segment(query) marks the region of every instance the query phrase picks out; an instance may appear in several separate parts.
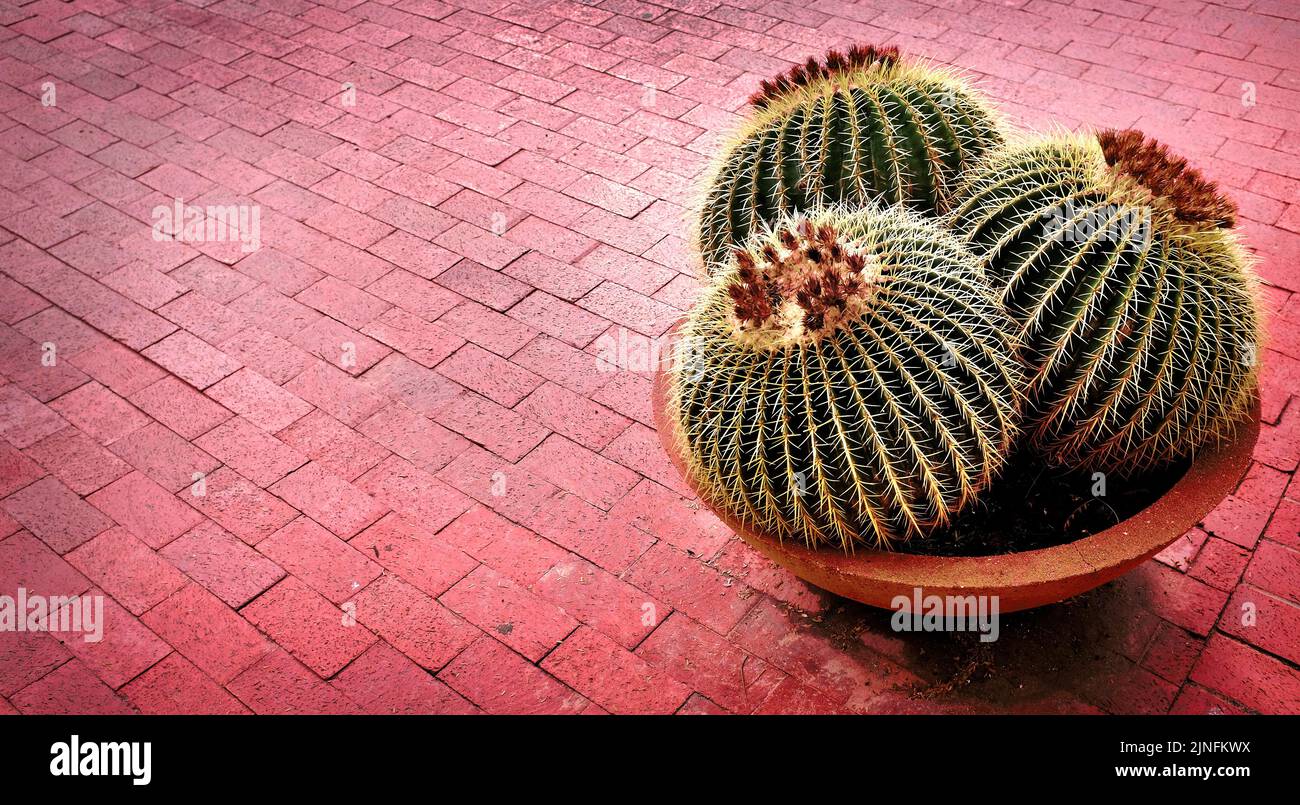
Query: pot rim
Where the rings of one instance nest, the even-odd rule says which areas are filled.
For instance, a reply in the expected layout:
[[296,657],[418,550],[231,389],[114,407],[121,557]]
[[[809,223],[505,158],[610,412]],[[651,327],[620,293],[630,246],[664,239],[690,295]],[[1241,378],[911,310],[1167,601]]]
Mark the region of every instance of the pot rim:
[[[1004,611],[1060,600],[1109,580],[1159,552],[1195,525],[1236,488],[1250,464],[1259,429],[1260,400],[1256,391],[1248,416],[1230,437],[1197,451],[1184,475],[1150,505],[1108,529],[1068,543],[1025,551],[977,556],[941,556],[880,550],[857,545],[851,553],[810,547],[793,540],[782,540],[753,529],[703,497],[676,448],[676,425],[667,416],[669,370],[681,319],[664,334],[670,346],[656,371],[652,393],[653,416],[661,443],[691,491],[732,530],[757,549],[816,585],[861,601],[861,587],[874,585],[885,592],[919,588],[934,592],[962,590],[998,594],[1012,593],[1012,606],[1003,606]],[[1017,606],[1020,597],[1032,602]]]

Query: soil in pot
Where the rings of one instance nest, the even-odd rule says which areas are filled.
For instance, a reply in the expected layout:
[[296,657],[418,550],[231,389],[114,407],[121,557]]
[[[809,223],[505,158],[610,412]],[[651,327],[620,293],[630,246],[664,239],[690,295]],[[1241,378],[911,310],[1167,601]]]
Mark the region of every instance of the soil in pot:
[[1186,459],[1134,478],[1107,477],[1105,495],[1093,495],[1096,483],[1090,473],[1050,468],[1030,454],[1013,457],[1000,479],[983,494],[980,501],[957,518],[947,529],[900,544],[897,549],[907,553],[943,556],[978,556],[1004,554],[1046,548],[1071,542],[1102,531],[1138,513],[1166,493],[1186,472],[1191,461]]

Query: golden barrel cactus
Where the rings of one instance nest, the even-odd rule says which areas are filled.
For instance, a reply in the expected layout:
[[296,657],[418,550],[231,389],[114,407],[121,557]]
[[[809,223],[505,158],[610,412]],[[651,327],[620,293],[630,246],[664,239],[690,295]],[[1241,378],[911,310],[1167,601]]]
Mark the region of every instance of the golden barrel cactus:
[[813,59],[764,84],[750,100],[754,111],[723,151],[706,182],[699,217],[699,242],[705,266],[712,272],[725,263],[732,250],[782,214],[838,204],[853,208],[872,202],[902,205],[932,213],[953,187],[962,171],[1003,141],[1000,125],[989,106],[952,70],[900,58],[897,48],[854,47],[845,54],[831,51],[822,62]]
[[1248,406],[1254,390],[1261,327],[1250,258],[1233,231],[1236,208],[1214,185],[1159,143],[1131,130],[1053,137],[1002,150],[971,172],[957,195],[947,223],[981,260],[1011,319],[1029,377],[1024,425],[1027,438],[1052,464],[1132,474],[1192,453],[1198,447],[1231,431]]
[[849,550],[855,545],[886,546],[939,528],[976,499],[1002,465],[1016,431],[1018,370],[1005,336],[1008,326],[973,257],[936,224],[899,208],[786,214],[736,250],[685,320],[677,343],[667,406],[689,474],[705,499],[763,534]]

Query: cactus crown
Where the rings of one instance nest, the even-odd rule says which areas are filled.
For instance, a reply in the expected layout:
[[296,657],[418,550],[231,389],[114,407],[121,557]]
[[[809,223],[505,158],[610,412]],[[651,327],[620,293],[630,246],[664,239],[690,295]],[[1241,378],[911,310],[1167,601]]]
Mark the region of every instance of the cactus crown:
[[821,338],[861,315],[875,286],[883,279],[879,257],[853,241],[844,242],[830,219],[816,224],[809,218],[779,222],[758,249],[737,248],[735,252],[736,277],[727,289],[734,306],[733,316],[738,336],[744,341],[773,349]]
[[1051,138],[1000,151],[970,173],[947,224],[982,260],[1015,325],[1020,357],[1029,370],[1025,426],[1033,444],[1054,464],[1132,474],[1187,455],[1202,445],[1231,433],[1253,393],[1261,331],[1250,257],[1227,224],[1231,208],[1211,185],[1161,146],[1133,132],[1111,132],[1099,137],[1082,135]]
[[858,47],[801,65],[764,84],[752,99],[754,110],[722,152],[705,182],[698,221],[700,250],[710,274],[719,271],[735,248],[785,214],[842,204],[855,209],[874,202],[903,205],[932,213],[955,185],[961,172],[1002,141],[1000,121],[978,95],[950,70],[900,58],[895,48]]
[[973,257],[937,225],[898,208],[867,208],[851,212],[836,208],[782,218],[735,252],[716,282],[707,287],[683,325],[675,353],[668,411],[676,419],[680,450],[703,498],[765,533],[850,550],[857,544],[886,546],[944,525],[986,487],[1002,464],[1016,429],[1019,375],[1006,340],[1007,325]]
[[896,46],[877,47],[872,45],[853,45],[844,53],[834,50],[829,51],[821,62],[813,56],[804,63],[793,67],[775,78],[761,81],[759,90],[750,96],[749,103],[757,109],[763,109],[796,89],[808,86],[818,81],[831,80],[840,75],[877,64],[889,66],[898,61],[900,54]]
[[1150,192],[1154,203],[1167,207],[1178,220],[1194,224],[1209,224],[1222,228],[1236,226],[1237,206],[1219,190],[1218,186],[1188,164],[1186,159],[1170,153],[1167,147],[1133,129],[1123,130],[1106,130],[1097,134],[1097,140],[1107,164],[1118,173],[1129,176]]

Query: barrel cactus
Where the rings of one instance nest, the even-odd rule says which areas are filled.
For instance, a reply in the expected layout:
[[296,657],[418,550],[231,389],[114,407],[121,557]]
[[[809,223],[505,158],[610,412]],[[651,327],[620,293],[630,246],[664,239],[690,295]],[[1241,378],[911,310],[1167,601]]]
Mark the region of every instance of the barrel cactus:
[[1235,207],[1214,184],[1158,143],[1130,130],[1049,138],[1005,149],[970,173],[949,216],[950,227],[980,259],[1013,321],[1028,377],[1024,426],[1027,438],[1054,464],[1130,474],[1191,454],[1198,447],[1230,432],[1248,404],[1255,386],[1260,324],[1250,257],[1234,235]]
[[952,188],[961,172],[1003,140],[994,112],[952,70],[901,59],[896,48],[853,47],[845,54],[831,51],[822,62],[813,59],[768,82],[751,98],[752,114],[723,151],[704,186],[699,222],[699,240],[704,263],[712,273],[726,261],[732,249],[781,214],[842,203],[853,208],[874,201],[932,212]]
[[1004,462],[1018,425],[1017,366],[1005,336],[1008,325],[974,258],[936,224],[900,208],[869,208],[784,215],[736,249],[714,283],[705,289],[679,331],[667,408],[690,476],[705,499],[761,533],[849,550],[858,544],[881,547],[940,528],[984,490]]

